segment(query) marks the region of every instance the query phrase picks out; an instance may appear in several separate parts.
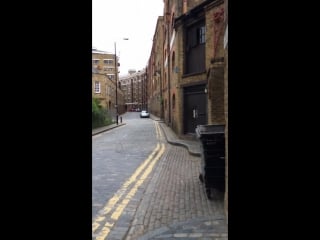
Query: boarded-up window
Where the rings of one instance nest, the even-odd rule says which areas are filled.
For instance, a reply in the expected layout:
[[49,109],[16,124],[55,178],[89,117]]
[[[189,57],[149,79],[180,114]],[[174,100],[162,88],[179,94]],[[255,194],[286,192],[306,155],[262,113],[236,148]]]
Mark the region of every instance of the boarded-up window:
[[185,53],[186,57],[185,68],[185,74],[197,73],[204,72],[205,70],[205,24],[204,20],[202,20],[186,28],[186,36]]

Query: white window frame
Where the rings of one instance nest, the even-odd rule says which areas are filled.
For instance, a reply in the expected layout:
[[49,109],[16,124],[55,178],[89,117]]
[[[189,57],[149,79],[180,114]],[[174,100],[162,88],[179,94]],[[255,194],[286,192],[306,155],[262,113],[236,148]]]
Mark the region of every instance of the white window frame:
[[114,72],[114,67],[104,66],[104,71],[109,72]]
[[101,93],[101,83],[99,81],[95,81],[94,88],[94,92],[97,93]]
[[100,60],[101,59],[92,59],[92,63],[94,64],[98,64]]
[[107,65],[113,65],[114,63],[114,59],[103,59],[103,63]]

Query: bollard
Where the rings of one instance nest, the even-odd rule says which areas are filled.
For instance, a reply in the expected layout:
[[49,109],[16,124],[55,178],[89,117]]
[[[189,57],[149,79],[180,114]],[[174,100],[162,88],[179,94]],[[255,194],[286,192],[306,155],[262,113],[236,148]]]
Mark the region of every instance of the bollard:
[[120,123],[122,123],[122,116],[120,116]]

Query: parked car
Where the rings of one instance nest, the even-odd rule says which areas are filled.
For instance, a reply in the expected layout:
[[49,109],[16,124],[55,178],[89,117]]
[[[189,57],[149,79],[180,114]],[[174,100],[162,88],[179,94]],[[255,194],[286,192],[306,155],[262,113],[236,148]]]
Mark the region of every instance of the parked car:
[[142,110],[140,113],[140,118],[149,118],[150,116],[148,111],[146,110]]

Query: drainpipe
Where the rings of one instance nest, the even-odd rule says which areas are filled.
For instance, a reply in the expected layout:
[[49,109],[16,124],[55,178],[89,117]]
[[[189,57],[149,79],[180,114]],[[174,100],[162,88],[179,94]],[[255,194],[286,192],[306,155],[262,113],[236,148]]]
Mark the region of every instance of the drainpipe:
[[168,124],[171,125],[171,100],[170,91],[171,87],[170,74],[170,39],[170,18],[169,5],[169,1],[168,1],[166,17],[167,17],[167,50],[167,54],[168,62],[167,60],[168,76],[168,110],[169,110],[168,115],[169,119],[168,120]]
[[162,69],[160,67],[160,119],[163,119],[163,113],[164,111],[163,106],[164,108],[163,103],[163,97],[162,90],[163,92],[162,88],[163,90],[162,83],[163,85],[162,72],[161,74]]
[[131,78],[131,103],[132,101],[131,109],[132,109],[134,104],[132,103],[134,103],[133,92],[133,78]]

